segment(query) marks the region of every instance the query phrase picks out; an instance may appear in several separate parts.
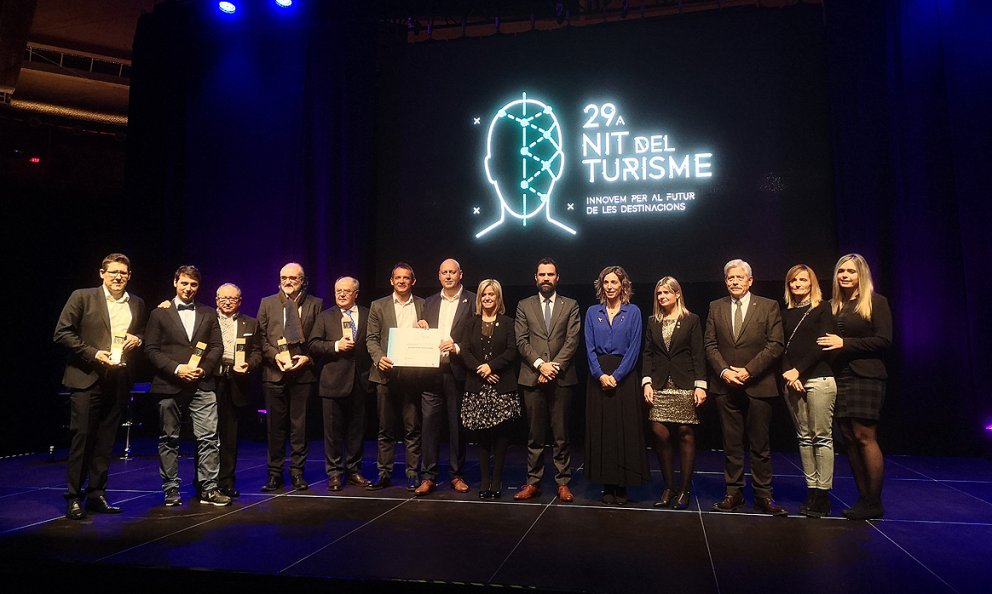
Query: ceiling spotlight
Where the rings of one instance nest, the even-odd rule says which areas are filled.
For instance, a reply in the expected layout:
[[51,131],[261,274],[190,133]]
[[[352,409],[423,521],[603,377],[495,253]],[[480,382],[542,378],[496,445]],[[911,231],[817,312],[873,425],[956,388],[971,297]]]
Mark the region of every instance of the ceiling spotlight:
[[235,13],[237,9],[236,5],[232,2],[228,1],[222,1],[218,3],[218,9],[222,12],[227,14],[231,14]]
[[275,0],[276,5],[280,7],[285,8],[289,7],[293,4],[293,0]]

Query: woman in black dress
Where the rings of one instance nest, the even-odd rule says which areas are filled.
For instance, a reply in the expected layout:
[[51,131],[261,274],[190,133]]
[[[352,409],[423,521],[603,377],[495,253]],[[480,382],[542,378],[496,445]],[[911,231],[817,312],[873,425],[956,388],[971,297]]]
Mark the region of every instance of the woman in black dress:
[[807,486],[807,497],[798,512],[810,517],[821,517],[830,513],[829,492],[832,486],[834,466],[834,451],[832,435],[833,414],[837,388],[827,353],[817,342],[818,338],[834,331],[833,318],[828,302],[823,301],[816,275],[808,266],[797,264],[788,270],[785,281],[785,306],[782,315],[786,347],[782,361],[782,375],[785,386],[785,400],[796,430],[801,460]]
[[874,290],[871,274],[867,262],[860,254],[849,254],[841,257],[835,267],[831,308],[835,318],[836,333],[827,333],[816,341],[826,350],[837,351],[833,366],[837,387],[835,415],[845,441],[848,457],[859,493],[859,499],[854,506],[842,512],[847,519],[862,520],[881,518],[884,513],[881,496],[884,468],[884,459],[877,440],[877,425],[885,394],[887,374],[884,358],[892,342],[892,319],[888,301]]
[[[468,371],[460,419],[465,428],[475,432],[480,450],[479,456],[481,473],[480,499],[497,499],[501,497],[501,478],[512,420],[521,417],[521,408],[517,393],[517,375],[516,364],[518,357],[513,320],[506,316],[500,282],[487,278],[480,283],[477,294],[476,315],[467,323],[459,326],[454,337],[458,352]],[[493,461],[490,472],[490,456]]]
[[632,292],[630,278],[621,266],[607,266],[600,274],[595,286],[600,303],[587,309],[584,326],[587,355],[590,370],[586,399],[586,468],[590,481],[604,483],[602,503],[624,505],[627,501],[627,486],[645,484],[649,479],[643,433],[643,406],[640,398],[636,365],[640,354],[642,329],[640,310],[629,301]]
[[[706,367],[700,319],[685,307],[680,285],[675,278],[667,276],[656,282],[654,312],[646,324],[642,366],[642,387],[644,399],[651,406],[648,416],[654,438],[655,448],[665,484],[661,496],[654,506],[685,510],[689,503],[695,455],[695,425],[700,423],[695,409],[707,399]],[[681,466],[681,481],[679,487],[675,488],[673,464],[673,437],[678,434]]]

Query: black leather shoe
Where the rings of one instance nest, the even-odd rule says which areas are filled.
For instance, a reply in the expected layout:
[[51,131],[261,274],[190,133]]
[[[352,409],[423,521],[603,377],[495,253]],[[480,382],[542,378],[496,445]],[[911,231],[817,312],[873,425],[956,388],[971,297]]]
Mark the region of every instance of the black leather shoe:
[[303,477],[302,473],[291,473],[291,479],[292,485],[295,490],[303,491],[308,489],[309,485]]
[[733,512],[744,506],[744,499],[742,493],[738,491],[739,492],[727,493],[723,499],[712,506],[713,511],[722,512]]
[[677,510],[683,510],[687,508],[689,504],[691,497],[691,491],[683,491],[678,494],[676,499],[671,503],[671,508]]
[[775,516],[787,516],[788,514],[787,510],[780,506],[770,497],[755,497],[754,509],[763,513]]
[[359,473],[356,473],[348,475],[347,480],[348,484],[360,487],[367,487],[371,482]]
[[657,508],[668,507],[675,495],[675,494],[671,489],[665,488],[663,491],[659,500],[652,505]]
[[74,520],[80,520],[86,517],[86,513],[79,498],[72,498],[67,501],[67,508],[65,516],[67,519]]
[[265,484],[261,487],[261,491],[266,492],[270,492],[275,491],[282,488],[283,484],[282,477],[278,475],[269,475],[269,476]]
[[416,490],[419,486],[420,482],[417,477],[413,476],[407,478],[407,490],[412,492]]
[[343,489],[341,476],[335,476],[330,478],[327,486],[328,490],[334,492],[340,491]]
[[365,487],[368,490],[372,491],[384,489],[389,487],[391,482],[389,475],[380,475],[376,481],[371,483]]
[[119,514],[123,510],[119,507],[110,505],[104,496],[92,496],[87,498],[85,506],[87,511],[96,513],[111,514]]
[[240,491],[233,487],[222,487],[218,489],[220,493],[232,499],[240,497]]

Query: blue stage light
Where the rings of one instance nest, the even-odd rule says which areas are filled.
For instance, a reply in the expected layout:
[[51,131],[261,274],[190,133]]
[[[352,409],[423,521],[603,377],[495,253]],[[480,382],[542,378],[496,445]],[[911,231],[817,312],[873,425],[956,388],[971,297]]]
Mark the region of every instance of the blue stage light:
[[228,14],[232,14],[237,11],[237,6],[233,2],[227,1],[218,2],[218,9],[222,12]]
[[293,0],[275,0],[276,5],[280,7],[285,8],[289,7],[293,4]]

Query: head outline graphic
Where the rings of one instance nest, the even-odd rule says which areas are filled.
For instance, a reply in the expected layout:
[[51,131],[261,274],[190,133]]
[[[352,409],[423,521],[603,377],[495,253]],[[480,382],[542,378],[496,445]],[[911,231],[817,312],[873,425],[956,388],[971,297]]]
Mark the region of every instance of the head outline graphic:
[[[529,98],[524,91],[520,98],[507,103],[497,110],[488,127],[484,165],[488,183],[492,185],[500,204],[500,215],[498,220],[477,233],[474,237],[479,238],[504,223],[508,213],[526,227],[527,221],[543,211],[547,221],[573,235],[575,230],[554,219],[551,213],[551,199],[555,184],[560,179],[564,168],[565,157],[562,147],[561,127],[550,106],[539,100]],[[494,155],[494,134],[499,129],[514,125],[519,126],[520,140],[516,147],[520,160],[520,167],[514,179],[500,181],[501,174],[494,165],[498,159],[505,159],[509,154]],[[519,197],[519,208],[516,199],[511,197],[517,192]],[[538,206],[530,206],[535,198]]]

